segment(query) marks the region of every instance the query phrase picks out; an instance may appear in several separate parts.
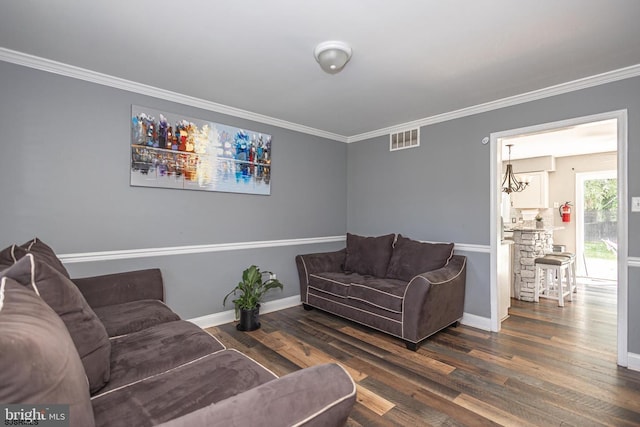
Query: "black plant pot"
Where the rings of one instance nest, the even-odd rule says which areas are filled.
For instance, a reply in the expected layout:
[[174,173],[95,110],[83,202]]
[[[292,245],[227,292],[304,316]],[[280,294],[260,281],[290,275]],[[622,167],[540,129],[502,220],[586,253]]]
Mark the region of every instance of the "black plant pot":
[[240,309],[240,320],[236,328],[240,331],[251,331],[259,329],[261,325],[259,321],[259,314],[260,304],[255,308],[250,310],[244,309]]

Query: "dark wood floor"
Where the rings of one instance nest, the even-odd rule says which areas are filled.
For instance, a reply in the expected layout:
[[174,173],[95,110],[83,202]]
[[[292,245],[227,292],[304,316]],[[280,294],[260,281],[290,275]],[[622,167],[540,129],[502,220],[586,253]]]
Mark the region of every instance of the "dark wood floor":
[[468,327],[448,328],[427,340],[417,352],[408,351],[399,340],[317,310],[308,312],[297,307],[261,316],[262,329],[249,333],[238,332],[232,323],[208,329],[227,346],[239,349],[280,375],[305,367],[334,360],[346,367],[358,385],[358,400],[348,421],[348,426],[499,426],[596,426],[600,425],[623,426],[640,425],[640,373],[616,366],[616,340],[615,287],[581,285],[576,300],[562,308],[549,299],[536,304],[513,300],[509,318],[503,323],[501,333],[491,333]]

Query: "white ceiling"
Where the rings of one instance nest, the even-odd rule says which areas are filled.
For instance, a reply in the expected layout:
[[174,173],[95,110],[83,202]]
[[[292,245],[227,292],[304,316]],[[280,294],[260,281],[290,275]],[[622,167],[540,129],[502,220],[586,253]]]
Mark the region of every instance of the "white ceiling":
[[[544,88],[640,63],[640,0],[398,0],[266,0],[140,0],[132,1],[94,0],[2,0],[0,7],[0,47],[56,61],[345,136],[352,136]],[[353,47],[353,57],[342,72],[333,76],[322,72],[312,54],[317,43],[334,39],[345,41]]]
[[505,162],[508,158],[508,151],[507,144],[511,144],[511,160],[551,155],[555,157],[561,157],[590,154],[594,153],[613,152],[617,150],[617,120],[611,119],[563,128],[550,131],[517,136],[501,139],[502,145],[502,158]]

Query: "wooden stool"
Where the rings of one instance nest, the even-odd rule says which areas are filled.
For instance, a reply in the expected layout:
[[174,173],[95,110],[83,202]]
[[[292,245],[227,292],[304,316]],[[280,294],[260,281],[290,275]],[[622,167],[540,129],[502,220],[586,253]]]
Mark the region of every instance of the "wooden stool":
[[[571,261],[569,257],[549,254],[542,257],[536,258],[534,262],[535,266],[534,301],[539,302],[539,297],[558,299],[558,303],[560,307],[564,307],[564,297],[569,296],[569,301],[573,300],[572,296],[571,271],[570,273]],[[555,293],[552,286],[556,276]],[[558,273],[551,275],[551,280],[549,277],[549,273]],[[544,282],[541,280],[544,272]],[[562,279],[566,276],[566,280]],[[565,288],[565,281],[566,283],[566,291]]]
[[571,285],[571,289],[574,293],[577,292],[577,280],[576,269],[575,254],[570,252],[559,252],[555,253],[551,253],[550,255],[561,256],[570,258],[570,266],[571,282],[570,280]]

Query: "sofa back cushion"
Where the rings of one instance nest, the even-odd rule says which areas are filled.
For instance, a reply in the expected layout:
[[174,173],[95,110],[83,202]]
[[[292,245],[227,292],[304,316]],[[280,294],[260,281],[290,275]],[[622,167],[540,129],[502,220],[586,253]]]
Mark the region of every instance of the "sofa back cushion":
[[449,261],[453,255],[454,243],[429,243],[417,241],[403,236],[399,234],[395,243],[390,261],[386,273],[387,278],[397,279],[409,281],[414,277],[419,274],[435,270],[444,267]]
[[36,293],[11,279],[3,276],[0,280],[0,367],[0,402],[7,404],[70,404],[70,426],[94,426],[94,419],[87,380],[80,358],[65,326],[59,317]]
[[110,357],[111,345],[105,328],[73,282],[42,260],[36,254],[29,253],[13,265],[0,273],[0,276],[5,276],[13,279],[37,294],[58,314],[66,326],[80,357],[90,383],[91,392],[95,392],[104,386],[109,379],[110,371]]
[[394,234],[390,234],[376,237],[365,237],[347,233],[347,239],[346,256],[344,268],[345,272],[354,272],[363,275],[369,275],[377,277],[384,277],[386,272],[393,249]]

